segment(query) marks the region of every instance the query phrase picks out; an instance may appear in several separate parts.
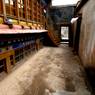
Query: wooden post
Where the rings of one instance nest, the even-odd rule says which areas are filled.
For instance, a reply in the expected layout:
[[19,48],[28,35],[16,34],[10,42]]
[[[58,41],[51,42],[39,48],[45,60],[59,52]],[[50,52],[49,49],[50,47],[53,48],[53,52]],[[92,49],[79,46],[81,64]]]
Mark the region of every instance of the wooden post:
[[19,9],[18,4],[18,0],[16,0],[16,4],[17,10],[16,8],[17,12],[18,23],[19,25],[20,20]]
[[18,4],[18,0],[16,0],[15,4],[16,2],[16,14],[18,21],[18,25],[20,20],[19,15],[19,11]]
[[6,72],[9,73],[11,72],[11,68],[10,57],[7,57],[6,60]]
[[3,5],[3,9],[4,19],[4,23],[6,19],[7,18],[6,15],[6,11],[5,4],[5,0],[2,0]]
[[27,0],[25,0],[24,4],[25,6],[24,5],[25,9],[25,18],[27,25],[28,23],[28,15],[27,4]]

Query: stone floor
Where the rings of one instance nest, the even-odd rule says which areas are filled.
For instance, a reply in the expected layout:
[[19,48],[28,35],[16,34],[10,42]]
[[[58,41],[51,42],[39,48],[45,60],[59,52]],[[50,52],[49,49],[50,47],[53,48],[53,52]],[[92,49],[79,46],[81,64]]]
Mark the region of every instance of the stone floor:
[[31,55],[27,57],[27,60],[22,62],[20,66],[18,63],[18,67],[15,70],[5,77],[0,81],[0,95],[91,95],[91,94],[87,86],[86,85],[86,79],[84,71],[81,65],[78,57],[72,53],[72,49],[70,48],[66,45],[61,45],[58,47],[45,47],[32,56]]

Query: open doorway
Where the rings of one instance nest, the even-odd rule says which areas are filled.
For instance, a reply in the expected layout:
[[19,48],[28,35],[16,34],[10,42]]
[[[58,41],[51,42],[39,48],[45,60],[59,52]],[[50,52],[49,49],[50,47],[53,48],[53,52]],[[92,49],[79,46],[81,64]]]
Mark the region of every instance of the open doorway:
[[77,20],[76,30],[75,34],[74,43],[74,49],[78,55],[79,47],[80,35],[81,30],[80,32],[81,26],[81,21],[82,19],[81,14],[80,16]]
[[61,41],[64,43],[68,43],[69,41],[69,27],[67,26],[61,26]]

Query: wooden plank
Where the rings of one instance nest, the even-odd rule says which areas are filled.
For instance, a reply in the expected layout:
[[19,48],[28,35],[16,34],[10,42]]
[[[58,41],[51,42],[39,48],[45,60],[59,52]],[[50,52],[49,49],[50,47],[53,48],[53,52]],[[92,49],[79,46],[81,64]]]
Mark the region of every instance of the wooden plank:
[[4,18],[0,17],[0,24],[4,23],[3,19]]
[[33,24],[32,23],[28,23],[28,26],[32,26]]
[[22,25],[27,25],[27,23],[23,21],[20,21],[19,24]]

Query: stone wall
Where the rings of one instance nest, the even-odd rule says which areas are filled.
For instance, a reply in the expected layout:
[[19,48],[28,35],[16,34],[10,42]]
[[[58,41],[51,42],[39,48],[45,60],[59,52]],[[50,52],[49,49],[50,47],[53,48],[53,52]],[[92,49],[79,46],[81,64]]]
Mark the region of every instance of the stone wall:
[[55,34],[58,34],[59,36],[59,38],[61,33],[60,32],[60,25],[63,24],[69,24],[74,14],[74,6],[62,6],[60,7],[50,7],[48,11],[48,22],[49,26],[51,26],[54,30]]
[[82,61],[85,66],[88,67],[88,66],[95,67],[95,0],[89,0],[84,6],[81,10],[80,12],[82,12],[82,19],[81,28],[80,39],[79,50],[79,54]]
[[59,24],[64,23],[62,24],[66,23],[70,23],[71,20],[74,14],[74,6],[62,6],[64,7],[60,6],[62,7],[51,7],[49,11],[49,14],[52,19],[52,20],[54,23],[55,24]]

